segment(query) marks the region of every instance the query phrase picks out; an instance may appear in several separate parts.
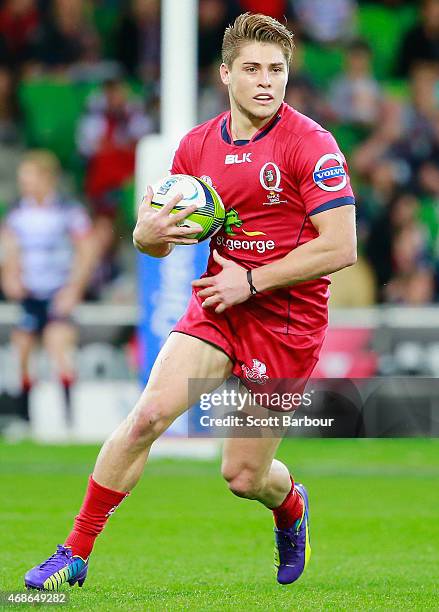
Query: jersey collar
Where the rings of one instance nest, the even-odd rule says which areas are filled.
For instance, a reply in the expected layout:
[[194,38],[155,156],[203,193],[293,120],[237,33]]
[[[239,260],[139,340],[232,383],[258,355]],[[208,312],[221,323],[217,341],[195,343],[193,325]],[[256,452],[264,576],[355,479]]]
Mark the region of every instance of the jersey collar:
[[56,193],[53,192],[47,196],[43,201],[39,203],[36,199],[30,196],[26,196],[21,198],[20,202],[22,206],[32,208],[55,208],[58,204],[58,198]]
[[241,146],[249,143],[258,141],[267,135],[277,124],[281,120],[285,106],[283,102],[278,111],[270,121],[269,123],[265,125],[259,130],[253,136],[250,140],[237,140],[233,142],[231,136],[230,121],[231,123],[231,112],[229,111],[223,119],[221,123],[221,138],[228,144],[232,144],[237,146]]

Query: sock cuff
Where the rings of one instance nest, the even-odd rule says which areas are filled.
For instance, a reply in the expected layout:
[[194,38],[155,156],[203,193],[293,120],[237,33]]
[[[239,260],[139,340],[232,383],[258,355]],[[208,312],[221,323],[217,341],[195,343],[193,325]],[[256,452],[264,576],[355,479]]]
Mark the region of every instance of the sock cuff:
[[288,529],[293,527],[294,523],[303,516],[304,508],[304,504],[301,496],[295,489],[293,480],[291,478],[292,484],[291,489],[282,503],[278,508],[273,509],[273,512],[275,524],[278,529]]
[[92,474],[91,474],[89,478],[89,490],[101,500],[114,505],[117,505],[131,493],[129,491],[125,492],[116,491],[102,485],[95,481]]
[[75,382],[76,378],[74,375],[60,375],[59,379],[63,387],[68,387],[72,386]]
[[291,487],[285,498],[281,504],[277,507],[271,510],[276,511],[281,510],[282,511],[287,504],[290,498],[294,491],[295,484],[293,479],[291,475],[290,474],[291,486]]
[[22,386],[22,390],[26,392],[30,391],[33,385],[33,383],[32,379],[28,376],[23,376],[21,382]]

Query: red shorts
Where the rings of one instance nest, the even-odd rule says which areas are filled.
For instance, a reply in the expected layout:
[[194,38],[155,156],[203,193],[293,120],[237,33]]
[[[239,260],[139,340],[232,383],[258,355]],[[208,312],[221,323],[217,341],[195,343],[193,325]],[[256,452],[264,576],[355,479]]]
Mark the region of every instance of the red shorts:
[[228,309],[222,314],[216,314],[213,309],[203,309],[200,299],[194,291],[191,300],[185,313],[175,326],[173,331],[184,333],[201,339],[217,347],[227,354],[233,363],[233,373],[247,386],[261,385],[274,379],[299,379],[305,382],[310,376],[317,362],[326,332],[326,328],[305,335],[288,333],[284,334],[268,329],[264,322],[255,317],[251,311],[245,308],[245,303]]

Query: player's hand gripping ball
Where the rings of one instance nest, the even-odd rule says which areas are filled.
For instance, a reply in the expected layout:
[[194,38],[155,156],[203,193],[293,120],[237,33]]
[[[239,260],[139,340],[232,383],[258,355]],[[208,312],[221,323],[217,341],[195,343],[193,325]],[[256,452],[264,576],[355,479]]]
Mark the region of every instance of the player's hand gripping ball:
[[151,204],[152,208],[159,209],[166,205],[173,198],[179,194],[183,194],[183,199],[171,210],[171,214],[176,214],[188,207],[196,205],[198,209],[181,221],[178,225],[184,227],[202,227],[202,232],[194,231],[194,234],[186,237],[196,239],[200,242],[210,238],[222,228],[225,218],[225,209],[221,199],[216,190],[202,179],[187,175],[177,174],[168,176],[157,182],[152,187],[154,193]]

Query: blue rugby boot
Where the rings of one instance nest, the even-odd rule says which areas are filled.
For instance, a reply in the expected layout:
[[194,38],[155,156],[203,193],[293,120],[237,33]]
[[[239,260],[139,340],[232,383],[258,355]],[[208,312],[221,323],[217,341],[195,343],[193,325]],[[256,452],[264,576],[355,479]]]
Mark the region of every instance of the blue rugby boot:
[[281,584],[290,584],[296,581],[302,574],[309,560],[311,553],[309,530],[309,507],[308,496],[305,487],[301,484],[296,483],[295,488],[303,500],[304,511],[301,518],[296,521],[292,528],[284,529],[279,529],[275,527],[275,565],[277,568],[277,581]]
[[78,556],[73,556],[70,548],[58,545],[55,553],[45,561],[31,569],[26,573],[24,581],[26,587],[41,590],[56,591],[63,584],[67,582],[73,587],[77,582],[79,587],[82,587],[87,575],[88,567],[88,558],[86,561]]

